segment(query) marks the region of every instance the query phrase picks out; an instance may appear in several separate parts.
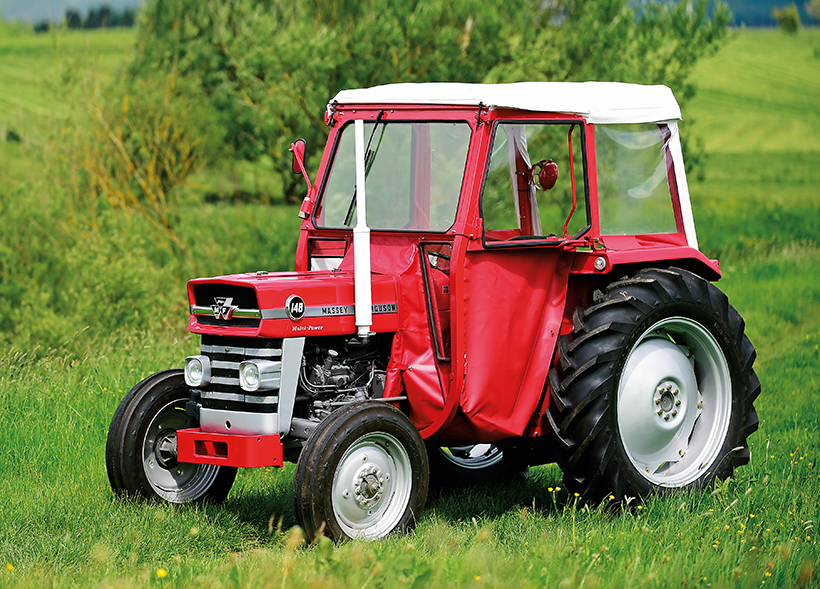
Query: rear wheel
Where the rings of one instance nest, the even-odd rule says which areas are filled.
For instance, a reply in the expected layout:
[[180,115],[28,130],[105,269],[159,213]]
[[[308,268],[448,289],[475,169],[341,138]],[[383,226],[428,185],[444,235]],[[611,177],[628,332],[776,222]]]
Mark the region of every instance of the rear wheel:
[[415,425],[397,409],[380,401],[366,401],[348,407],[331,416],[317,428],[300,456],[294,486],[297,516],[310,540],[316,539],[321,529],[335,541],[351,538],[376,539],[413,528],[424,507],[428,489],[429,469],[424,444]]
[[610,493],[617,497],[645,495],[654,490],[699,486],[730,475],[735,467],[750,460],[746,437],[757,429],[758,419],[752,403],[761,389],[753,368],[755,350],[744,334],[744,322],[717,287],[684,270],[648,270],[640,271],[635,277],[611,284],[592,307],[575,312],[573,333],[560,339],[561,374],[552,374],[551,398],[549,413],[556,440],[556,454],[568,487],[595,501]]
[[137,496],[149,499],[162,499],[174,503],[184,503],[203,500],[220,501],[226,497],[236,476],[237,468],[210,465],[183,463],[177,461],[176,430],[197,426],[186,410],[189,392],[181,370],[170,370],[153,375],[135,386],[124,399],[114,416],[106,446],[106,463],[113,491],[120,495]]

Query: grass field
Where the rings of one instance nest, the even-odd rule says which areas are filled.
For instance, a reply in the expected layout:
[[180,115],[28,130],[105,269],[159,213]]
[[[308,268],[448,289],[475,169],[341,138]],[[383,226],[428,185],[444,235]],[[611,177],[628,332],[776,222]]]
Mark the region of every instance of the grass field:
[[[708,153],[704,181],[690,185],[702,249],[710,256],[721,256],[724,277],[719,284],[747,321],[747,332],[758,350],[757,370],[764,390],[757,402],[761,429],[751,437],[752,461],[732,478],[708,489],[621,506],[585,504],[562,489],[560,471],[554,466],[532,468],[531,479],[433,495],[415,533],[371,544],[352,542],[336,547],[324,540],[314,547],[302,547],[292,507],[292,468],[242,470],[225,505],[172,507],[113,500],[105,474],[104,448],[109,419],[128,387],[149,373],[178,365],[181,358],[196,351],[198,342],[181,331],[116,334],[91,340],[83,357],[48,356],[36,361],[21,352],[4,351],[0,363],[0,586],[113,587],[175,586],[216,587],[687,587],[817,587],[817,526],[820,513],[820,465],[818,389],[820,385],[820,109],[820,61],[813,52],[820,44],[818,30],[804,30],[795,38],[772,31],[746,31],[736,34],[719,54],[697,66],[695,76],[702,89],[685,113],[697,123],[683,130],[703,136]],[[236,250],[265,231],[261,224],[237,238]],[[241,208],[220,208],[215,216],[243,214]],[[278,250],[284,232],[278,231],[267,247]],[[198,231],[194,220],[182,224],[187,235]],[[5,57],[0,63],[0,81],[8,71]],[[230,240],[227,222],[218,229]]]
[[[5,177],[19,178],[31,172],[32,146],[41,146],[48,139],[48,130],[68,114],[72,97],[65,95],[64,79],[79,75],[84,68],[109,76],[114,75],[133,51],[134,33],[131,29],[96,30],[92,32],[55,29],[49,34],[13,33],[14,29],[0,29],[0,122],[0,181]],[[3,141],[12,131],[21,141]]]

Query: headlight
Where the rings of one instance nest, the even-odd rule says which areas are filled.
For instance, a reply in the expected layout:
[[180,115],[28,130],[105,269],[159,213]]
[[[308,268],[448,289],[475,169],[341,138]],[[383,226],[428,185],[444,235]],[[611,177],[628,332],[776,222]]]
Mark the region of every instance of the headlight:
[[199,355],[201,356],[190,356],[185,359],[184,370],[185,383],[191,387],[199,387],[208,385],[210,383],[211,371],[210,361],[208,357]]
[[281,370],[281,362],[264,360],[253,360],[240,363],[239,374],[240,385],[243,390],[251,392],[260,390],[263,391],[280,388]]

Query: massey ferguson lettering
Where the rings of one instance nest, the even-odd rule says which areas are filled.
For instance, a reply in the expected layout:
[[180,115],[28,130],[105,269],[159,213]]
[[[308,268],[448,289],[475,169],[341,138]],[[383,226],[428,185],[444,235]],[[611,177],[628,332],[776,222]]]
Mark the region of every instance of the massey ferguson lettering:
[[[351,305],[347,305],[345,306],[335,306],[321,307],[321,316],[334,316],[355,315],[355,308]],[[389,303],[387,304],[376,304],[372,305],[372,313],[375,314],[397,313],[397,307],[396,303]]]

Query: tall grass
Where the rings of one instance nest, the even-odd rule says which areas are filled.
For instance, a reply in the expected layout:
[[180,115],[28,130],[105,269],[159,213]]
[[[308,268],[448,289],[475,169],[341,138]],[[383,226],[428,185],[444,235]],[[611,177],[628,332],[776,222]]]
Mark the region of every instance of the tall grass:
[[820,492],[817,445],[813,442],[820,415],[811,402],[794,403],[792,398],[807,394],[794,388],[795,380],[817,383],[819,329],[796,340],[789,353],[764,364],[759,371],[767,392],[757,404],[765,423],[752,440],[753,463],[714,488],[620,505],[589,504],[561,489],[560,472],[553,466],[533,468],[530,480],[441,493],[432,498],[415,533],[373,544],[353,542],[335,548],[326,541],[307,548],[296,531],[290,491],[293,468],[244,470],[223,506],[183,507],[114,500],[106,483],[103,448],[109,418],[130,383],[147,373],[177,364],[179,358],[196,350],[195,338],[173,339],[163,334],[117,336],[80,359],[48,358],[32,363],[17,354],[0,359],[0,389],[10,392],[0,398],[0,444],[6,450],[0,471],[0,565],[11,564],[14,570],[0,570],[0,585],[38,586],[109,585],[131,587],[164,582],[178,586],[374,586],[490,586],[645,587],[686,585],[715,587],[794,586],[812,572],[818,554],[814,529]]

